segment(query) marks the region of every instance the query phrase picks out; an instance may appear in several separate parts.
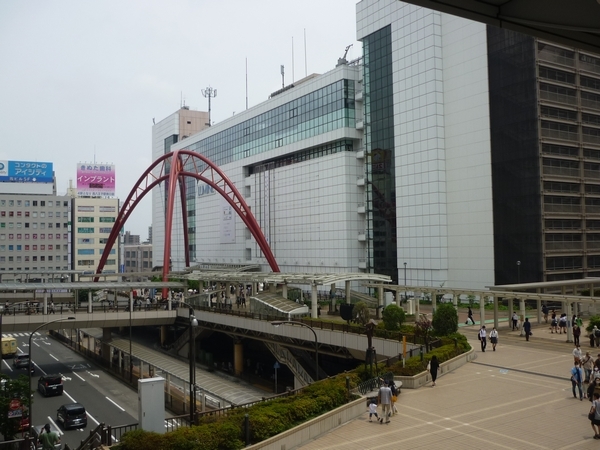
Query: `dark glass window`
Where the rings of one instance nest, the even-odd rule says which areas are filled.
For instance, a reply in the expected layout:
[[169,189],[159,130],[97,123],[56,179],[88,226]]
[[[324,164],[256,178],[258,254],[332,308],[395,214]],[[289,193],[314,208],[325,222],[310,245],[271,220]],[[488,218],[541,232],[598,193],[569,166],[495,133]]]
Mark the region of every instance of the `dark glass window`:
[[571,84],[575,84],[575,74],[573,73],[547,67],[541,66],[539,68],[539,74],[540,78]]
[[577,112],[575,111],[562,109],[546,106],[541,106],[540,109],[541,116],[551,118],[563,120],[577,121]]
[[593,78],[582,75],[580,77],[580,83],[582,87],[586,87],[587,88],[596,90],[600,90],[600,79]]

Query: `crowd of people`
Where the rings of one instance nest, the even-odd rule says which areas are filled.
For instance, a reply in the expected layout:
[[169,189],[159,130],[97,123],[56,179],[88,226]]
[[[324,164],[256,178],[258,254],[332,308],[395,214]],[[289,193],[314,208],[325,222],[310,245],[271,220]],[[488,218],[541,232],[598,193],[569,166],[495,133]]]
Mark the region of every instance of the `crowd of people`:
[[595,389],[600,386],[600,352],[595,360],[589,351],[585,352],[585,356],[581,349],[579,343],[575,343],[575,347],[573,351],[573,366],[570,371],[570,379],[572,386],[572,394],[574,398],[578,398],[582,401],[587,398],[592,404],[588,414],[588,418],[594,431],[594,439],[600,440],[600,395]]

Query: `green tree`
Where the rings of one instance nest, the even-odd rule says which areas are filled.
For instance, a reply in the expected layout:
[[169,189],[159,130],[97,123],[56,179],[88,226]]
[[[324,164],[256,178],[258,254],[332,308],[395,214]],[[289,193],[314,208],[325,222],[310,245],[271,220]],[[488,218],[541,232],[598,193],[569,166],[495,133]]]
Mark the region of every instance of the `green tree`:
[[354,305],[353,312],[354,316],[360,324],[365,325],[369,321],[370,317],[370,310],[365,302],[359,301]]
[[382,317],[385,329],[391,331],[395,331],[399,330],[406,318],[405,313],[403,309],[394,304],[390,304],[383,310]]
[[[22,418],[27,415],[31,400],[31,391],[29,387],[29,381],[28,377],[24,375],[20,375],[15,379],[9,379],[6,375],[0,374],[0,432],[5,440],[12,440],[19,432],[20,423]],[[20,412],[20,416],[9,418],[9,412],[14,415],[15,409],[10,406],[16,401],[21,405],[15,410]]]
[[452,303],[441,303],[438,307],[433,315],[432,326],[437,336],[445,336],[454,333],[458,330],[458,313]]

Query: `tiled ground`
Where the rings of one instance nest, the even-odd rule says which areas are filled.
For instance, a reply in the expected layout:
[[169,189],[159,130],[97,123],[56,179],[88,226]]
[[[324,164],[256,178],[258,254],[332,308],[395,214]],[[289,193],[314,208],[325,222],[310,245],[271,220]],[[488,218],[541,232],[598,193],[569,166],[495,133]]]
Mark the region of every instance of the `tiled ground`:
[[[496,352],[492,352],[490,345],[485,353],[478,351],[477,359],[453,372],[441,375],[436,387],[425,387],[418,390],[403,390],[398,403],[400,413],[392,418],[392,422],[388,425],[368,421],[368,413],[355,420],[300,448],[304,450],[418,449],[583,449],[600,448],[600,441],[593,440],[593,432],[587,417],[590,406],[589,401],[572,398],[570,378],[572,344],[566,343],[566,335],[553,335],[543,326],[534,328],[534,335],[528,343],[516,333],[500,330],[501,341]],[[463,331],[473,338],[472,345],[479,348],[474,329]],[[586,343],[582,350],[588,350]]]

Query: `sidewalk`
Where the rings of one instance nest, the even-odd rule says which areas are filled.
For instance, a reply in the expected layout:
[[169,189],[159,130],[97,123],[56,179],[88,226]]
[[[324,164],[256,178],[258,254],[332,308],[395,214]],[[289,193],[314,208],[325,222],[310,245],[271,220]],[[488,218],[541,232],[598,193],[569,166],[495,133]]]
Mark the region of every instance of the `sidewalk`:
[[[597,449],[600,443],[593,439],[593,432],[587,417],[591,404],[586,400],[574,399],[571,392],[570,373],[573,344],[566,342],[566,335],[551,334],[548,325],[534,325],[529,343],[515,331],[507,331],[507,327],[501,327],[497,351],[493,352],[489,343],[486,353],[481,352],[479,342],[476,337],[479,325],[460,328],[478,354],[476,360],[452,372],[442,374],[433,388],[429,386],[416,390],[402,390],[398,404],[400,413],[392,418],[392,424],[386,425],[368,421],[367,410],[362,416],[299,448],[306,450],[333,450],[396,449],[400,448],[423,449]],[[590,350],[589,342],[582,340],[582,350]],[[593,355],[600,353],[599,349],[594,349]]]

